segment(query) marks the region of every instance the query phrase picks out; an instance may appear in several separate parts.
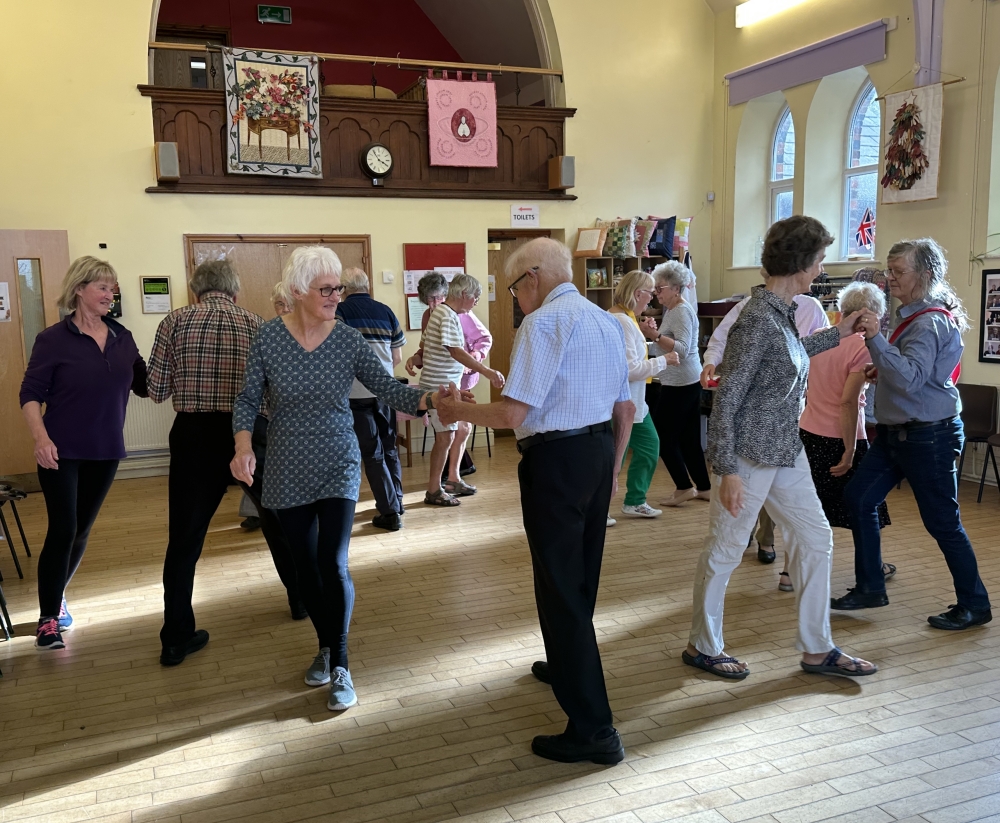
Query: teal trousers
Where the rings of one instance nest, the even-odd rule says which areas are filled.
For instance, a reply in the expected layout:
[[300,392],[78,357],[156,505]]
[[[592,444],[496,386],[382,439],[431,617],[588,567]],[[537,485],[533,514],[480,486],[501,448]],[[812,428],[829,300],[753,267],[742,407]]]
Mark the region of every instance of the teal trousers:
[[627,489],[624,501],[625,505],[635,506],[644,503],[659,459],[659,439],[651,416],[648,412],[642,422],[633,424],[628,448],[633,452],[627,475]]

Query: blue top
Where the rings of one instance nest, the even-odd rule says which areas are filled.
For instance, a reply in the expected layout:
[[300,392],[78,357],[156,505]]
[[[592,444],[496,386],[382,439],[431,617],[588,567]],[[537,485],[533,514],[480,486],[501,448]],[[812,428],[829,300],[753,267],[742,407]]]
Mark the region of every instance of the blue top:
[[[952,372],[960,361],[964,346],[960,331],[946,315],[940,312],[928,312],[913,320],[892,346],[881,333],[866,341],[873,363],[878,369],[875,397],[875,416],[879,424],[897,425],[913,421],[930,422],[956,417],[962,411],[959,393],[951,378]],[[899,322],[929,307],[945,307],[941,301],[922,299],[901,307],[896,312]]]
[[126,456],[123,433],[129,389],[146,398],[146,366],[128,329],[110,317],[101,318],[109,330],[103,353],[95,340],[78,329],[71,315],[37,335],[20,390],[20,406],[32,401],[45,405],[44,422],[48,435],[55,445],[60,459],[99,460],[120,460]]
[[[360,332],[389,373],[393,373],[392,350],[405,346],[406,340],[397,318],[389,307],[375,300],[367,293],[356,293],[350,295],[338,304],[337,317]],[[350,393],[350,399],[367,399],[374,396],[362,386],[359,381],[355,380]]]
[[403,385],[387,372],[360,333],[343,322],[337,322],[326,339],[313,352],[306,352],[290,333],[280,317],[263,323],[251,345],[246,364],[244,385],[234,404],[233,431],[252,431],[267,386],[270,414],[267,453],[263,482],[262,503],[266,508],[281,509],[303,505],[325,498],[357,499],[360,485],[360,453],[347,397],[355,376],[382,401],[410,415],[419,415],[417,407],[424,392]]
[[615,402],[631,401],[623,330],[618,321],[579,293],[572,283],[562,283],[549,293],[540,307],[526,316],[516,334],[511,355],[510,370],[502,395],[531,406],[522,425],[515,429],[515,437],[521,439],[540,432],[572,430],[610,420]]

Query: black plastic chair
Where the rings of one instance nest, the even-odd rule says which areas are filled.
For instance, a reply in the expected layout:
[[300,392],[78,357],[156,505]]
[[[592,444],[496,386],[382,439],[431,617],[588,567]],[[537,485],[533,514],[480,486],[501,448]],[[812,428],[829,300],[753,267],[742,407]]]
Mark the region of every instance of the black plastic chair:
[[[488,427],[484,427],[488,453],[488,457],[492,458],[492,454]],[[471,438],[471,442],[469,447],[469,451],[474,451],[477,431],[477,428],[474,424]]]
[[7,521],[3,513],[3,506],[9,502],[27,557],[31,557],[30,550],[17,509],[15,501],[24,499],[27,495],[23,490],[4,484],[0,484],[0,528],[7,543],[20,579],[24,577],[15,549]]
[[958,383],[958,387],[962,403],[961,416],[965,433],[965,443],[960,457],[958,473],[961,478],[966,448],[973,443],[987,443],[987,448],[979,488],[977,501],[981,503],[988,464],[992,458],[996,472],[996,460],[990,440],[997,434],[998,422],[998,392],[995,386]]
[[[1000,448],[1000,434],[994,434],[989,437],[987,441],[987,450],[986,457],[984,461],[983,478],[985,477],[987,467],[992,459],[994,474],[999,489],[1000,487],[1000,472],[998,470],[996,457],[993,448],[995,447]],[[983,486],[981,481],[979,497],[981,502]]]

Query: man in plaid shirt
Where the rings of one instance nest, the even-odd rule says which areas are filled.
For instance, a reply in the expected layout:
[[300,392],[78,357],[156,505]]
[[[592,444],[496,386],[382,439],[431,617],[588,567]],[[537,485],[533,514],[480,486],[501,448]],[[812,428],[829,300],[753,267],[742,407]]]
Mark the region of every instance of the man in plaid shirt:
[[186,655],[205,647],[209,632],[197,630],[191,601],[195,570],[211,520],[233,479],[228,465],[234,456],[232,417],[234,399],[242,387],[246,358],[252,340],[263,321],[261,317],[235,305],[240,280],[227,260],[201,263],[189,284],[198,302],[170,313],[159,325],[149,361],[148,378],[149,397],[159,404],[171,396],[176,415],[169,437],[170,458],[169,481],[169,536],[164,565],[164,624],[160,633],[162,648],[160,663],[167,666],[180,664]]

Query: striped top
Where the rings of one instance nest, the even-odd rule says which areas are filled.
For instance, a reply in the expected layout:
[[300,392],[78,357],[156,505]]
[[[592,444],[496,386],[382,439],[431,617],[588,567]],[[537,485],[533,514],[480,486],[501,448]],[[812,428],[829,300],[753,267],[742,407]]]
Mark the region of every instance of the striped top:
[[464,349],[465,338],[460,319],[459,314],[446,303],[441,303],[431,314],[422,338],[423,364],[420,380],[420,387],[433,390],[453,382],[457,385],[461,382],[464,370],[463,365],[453,358],[447,349],[452,348]]

